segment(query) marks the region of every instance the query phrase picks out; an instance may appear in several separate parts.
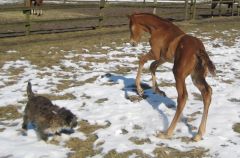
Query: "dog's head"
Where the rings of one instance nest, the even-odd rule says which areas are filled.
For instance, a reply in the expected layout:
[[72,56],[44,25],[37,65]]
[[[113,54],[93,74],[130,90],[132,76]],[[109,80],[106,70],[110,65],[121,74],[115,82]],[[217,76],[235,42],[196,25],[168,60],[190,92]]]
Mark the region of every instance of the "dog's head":
[[70,128],[73,128],[77,126],[77,118],[71,111],[64,108],[60,108],[58,111],[58,113],[62,120],[64,120],[64,125]]
[[50,119],[48,123],[49,123],[48,127],[45,131],[45,132],[50,133],[59,133],[63,130],[72,130],[73,128],[77,126],[77,118],[71,111],[64,108],[59,108],[61,109],[51,111],[52,115],[51,120]]

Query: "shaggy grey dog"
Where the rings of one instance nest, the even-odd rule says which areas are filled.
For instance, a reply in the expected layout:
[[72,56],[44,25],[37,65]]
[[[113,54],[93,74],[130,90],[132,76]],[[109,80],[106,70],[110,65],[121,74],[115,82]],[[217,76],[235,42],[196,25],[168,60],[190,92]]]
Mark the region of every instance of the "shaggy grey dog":
[[31,84],[32,83],[28,82],[27,91],[28,101],[24,111],[23,121],[22,128],[27,131],[27,127],[28,123],[32,123],[36,128],[36,130],[40,139],[47,140],[49,134],[59,134],[64,130],[72,130],[72,128],[77,126],[77,117],[70,111],[64,108],[61,108],[57,106],[52,104],[52,103],[48,98],[41,96],[35,96],[35,95],[32,91]]

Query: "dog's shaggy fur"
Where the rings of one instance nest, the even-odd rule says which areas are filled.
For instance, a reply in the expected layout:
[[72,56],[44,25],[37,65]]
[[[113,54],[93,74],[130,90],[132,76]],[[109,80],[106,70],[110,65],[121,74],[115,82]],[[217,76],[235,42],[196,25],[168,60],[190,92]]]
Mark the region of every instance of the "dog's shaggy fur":
[[41,96],[35,96],[35,95],[32,91],[31,84],[32,83],[28,82],[27,91],[28,101],[24,111],[23,121],[22,128],[27,131],[27,127],[28,123],[32,123],[35,125],[38,136],[42,139],[46,141],[48,139],[48,135],[51,134],[60,134],[61,131],[65,129],[72,129],[72,128],[77,126],[77,117],[70,111],[64,108],[61,108],[57,106],[52,104],[52,103],[48,98]]

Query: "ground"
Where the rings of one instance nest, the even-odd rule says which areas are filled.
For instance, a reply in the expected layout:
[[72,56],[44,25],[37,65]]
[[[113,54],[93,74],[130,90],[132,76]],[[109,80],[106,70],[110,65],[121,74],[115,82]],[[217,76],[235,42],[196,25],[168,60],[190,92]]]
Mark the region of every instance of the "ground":
[[[170,157],[227,157],[235,158],[240,157],[239,149],[240,145],[239,125],[240,111],[239,89],[240,71],[239,63],[240,59],[239,53],[240,47],[240,22],[234,18],[218,18],[214,19],[193,23],[183,22],[175,23],[186,32],[200,38],[204,44],[217,69],[217,77],[208,76],[207,80],[213,89],[213,97],[209,114],[206,134],[201,142],[193,142],[191,139],[197,131],[201,117],[203,108],[200,94],[193,85],[190,78],[186,79],[189,96],[188,101],[181,120],[178,124],[173,139],[165,140],[155,137],[156,132],[166,130],[175,112],[176,98],[175,82],[171,71],[172,63],[167,63],[158,68],[157,75],[159,85],[166,93],[168,97],[160,97],[151,90],[151,77],[148,69],[150,63],[145,64],[142,82],[147,98],[141,99],[136,96],[134,84],[139,56],[150,49],[147,35],[145,35],[138,47],[131,47],[129,43],[129,32],[127,26],[80,32],[39,35],[32,35],[24,37],[8,38],[0,38],[0,145],[0,157],[46,157],[55,158],[68,157],[72,158],[99,157],[114,158],[137,157],[157,157],[161,158]],[[49,97],[53,103],[71,110],[78,118],[79,124],[72,135],[64,134],[58,137],[50,137],[49,142],[39,141],[33,129],[28,130],[27,136],[20,134],[23,111],[27,101],[26,87],[30,79],[32,83],[32,88],[35,93]]]

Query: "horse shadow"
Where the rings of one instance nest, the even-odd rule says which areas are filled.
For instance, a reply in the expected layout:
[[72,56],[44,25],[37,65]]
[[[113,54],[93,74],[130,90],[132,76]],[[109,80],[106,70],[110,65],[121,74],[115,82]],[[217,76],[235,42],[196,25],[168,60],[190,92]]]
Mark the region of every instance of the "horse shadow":
[[170,109],[175,110],[176,108],[176,103],[171,99],[167,97],[160,96],[159,94],[155,94],[152,89],[149,85],[145,83],[141,83],[141,85],[144,90],[144,95],[142,98],[137,95],[137,93],[135,83],[135,78],[130,78],[118,75],[108,74],[104,75],[109,79],[109,82],[116,83],[117,83],[120,81],[122,81],[124,85],[123,90],[125,94],[125,98],[128,99],[132,96],[141,98],[141,100],[143,99],[149,103],[152,107],[153,109],[157,110],[162,117],[163,119],[163,130],[165,130],[168,128],[169,124],[169,120],[167,116],[162,109],[162,106],[165,106]]
[[[166,115],[162,109],[163,109],[163,106],[167,107],[169,109],[176,111],[176,102],[173,100],[167,97],[160,96],[159,94],[154,93],[154,90],[153,92],[152,87],[145,83],[141,83],[141,85],[144,90],[144,97],[140,99],[142,99],[146,100],[152,107],[153,109],[157,110],[162,117],[163,119],[163,130],[166,131],[169,126],[170,122],[167,115]],[[135,78],[128,78],[123,76],[110,74],[106,74],[105,76],[109,79],[109,82],[117,83],[121,80],[124,84],[124,88],[122,90],[124,91],[126,100],[127,98],[128,100],[130,95],[139,97],[137,94],[135,83]],[[193,132],[192,127],[187,121],[187,117],[186,117],[182,115],[182,119],[181,119],[187,127],[190,134],[192,134],[193,136],[197,133],[195,132]]]

